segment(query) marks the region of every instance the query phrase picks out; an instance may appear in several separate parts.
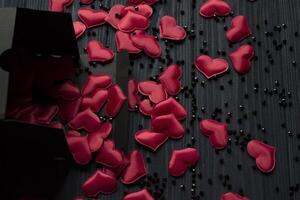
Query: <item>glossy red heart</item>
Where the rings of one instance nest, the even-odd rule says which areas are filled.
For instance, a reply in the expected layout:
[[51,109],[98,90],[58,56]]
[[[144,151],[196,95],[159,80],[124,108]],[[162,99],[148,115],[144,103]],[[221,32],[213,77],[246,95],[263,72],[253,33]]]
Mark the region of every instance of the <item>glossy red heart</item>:
[[93,40],[89,42],[86,49],[87,49],[88,57],[89,62],[106,62],[110,61],[114,58],[114,54],[112,50],[103,46],[101,42],[94,40]]
[[149,56],[153,58],[159,58],[161,55],[161,48],[159,43],[153,36],[145,34],[145,32],[143,31],[135,31],[135,32],[131,34],[131,39],[134,45],[135,46],[140,49],[143,49],[145,53]]
[[89,97],[83,97],[82,100],[81,109],[84,110],[88,108],[90,108],[93,112],[98,113],[103,106],[106,102],[108,98],[108,91],[106,90],[98,90],[93,96]]
[[144,100],[140,102],[139,109],[141,113],[147,116],[151,116],[153,109],[154,106],[152,102],[148,99],[144,99]]
[[105,19],[107,17],[108,13],[102,10],[96,10],[89,8],[80,8],[78,11],[78,15],[81,20],[86,26],[88,28],[99,26],[105,23],[106,22]]
[[66,11],[66,7],[67,7],[73,3],[73,0],[49,0],[49,9],[50,11],[59,12],[64,12]]
[[159,116],[171,114],[173,114],[177,120],[182,120],[186,118],[187,117],[187,113],[185,108],[177,101],[172,97],[171,97],[166,100],[161,102],[154,106],[153,110],[151,114],[152,119],[154,119]]
[[135,192],[127,194],[123,199],[124,200],[155,200],[148,191],[147,189],[142,189],[142,190]]
[[87,138],[89,146],[91,152],[95,152],[99,150],[103,144],[104,140],[101,136],[102,135],[97,134],[97,132],[93,133],[89,133],[87,136]]
[[116,46],[118,51],[122,51],[124,50],[129,52],[127,53],[134,53],[132,54],[140,53],[142,50],[136,47],[133,43],[130,36],[130,33],[126,33],[121,31],[117,31],[115,35]]
[[127,98],[126,97],[123,93],[121,88],[117,85],[114,85],[109,89],[108,94],[107,105],[105,111],[106,115],[110,117],[114,117],[118,114],[121,109]]
[[231,7],[230,6],[226,1],[222,0],[208,0],[200,7],[199,11],[200,15],[204,17],[224,16],[225,16],[229,15],[231,11]]
[[77,164],[84,165],[88,164],[91,160],[92,156],[91,157],[91,152],[88,144],[87,137],[85,136],[80,136],[80,133],[79,133],[75,131],[69,131],[66,136],[66,138],[69,148],[70,151],[73,156],[73,157]]
[[121,182],[127,185],[127,184],[131,184],[136,182],[137,181],[141,178],[147,175],[148,173],[145,165],[143,156],[139,151],[135,150],[131,152],[130,152],[128,156],[129,164],[123,171],[121,177]]
[[65,83],[55,85],[50,88],[47,92],[48,95],[53,98],[61,100],[72,101],[78,99],[81,95],[81,93],[78,87],[73,84],[74,83],[69,82],[65,82]]
[[158,2],[158,0],[128,0],[128,3],[131,5],[135,5],[144,4],[142,3],[150,5],[154,4]]
[[171,64],[173,65],[168,66],[166,70],[159,76],[159,79],[168,94],[174,96],[178,94],[181,90],[181,84],[180,79],[182,75],[182,71],[181,67],[175,64]]
[[132,111],[135,111],[136,110],[136,106],[140,103],[140,99],[138,95],[138,82],[135,80],[132,79],[128,81],[128,109]]
[[140,130],[142,131],[138,131],[135,135],[135,140],[142,145],[154,151],[155,151],[168,140],[168,136],[166,135],[167,134],[154,132],[150,130]]
[[169,162],[168,169],[171,176],[175,176],[176,177],[184,175],[188,168],[188,167],[195,166],[197,163],[199,159],[199,153],[197,149],[193,148],[184,148],[186,149],[174,150],[172,151],[171,158]]
[[100,136],[104,139],[105,139],[110,135],[112,128],[112,124],[109,122],[103,122],[100,127],[96,132],[88,133],[91,134],[95,134]]
[[78,99],[71,101],[59,101],[58,104],[59,108],[60,116],[64,121],[68,122],[72,120],[75,117],[79,111],[81,105],[82,99],[83,98],[78,98]]
[[222,194],[222,195],[220,199],[221,200],[249,200],[249,198],[241,196],[239,194],[231,192],[229,192]]
[[149,99],[155,104],[165,100],[166,98],[167,100],[167,96],[166,92],[163,87],[162,84],[159,84],[153,81],[143,81],[138,84],[138,90],[142,95],[149,96]]
[[73,21],[73,24],[75,35],[77,39],[81,36],[83,35],[87,28],[86,25],[79,21],[75,21],[74,23]]
[[211,145],[212,146],[217,149],[221,149],[225,148],[228,142],[228,127],[226,123],[222,123],[217,121],[208,119],[204,119],[199,123],[199,127],[201,131],[204,135],[209,137],[209,141]]
[[251,30],[249,26],[247,18],[244,16],[241,15],[234,17],[231,22],[231,26],[229,30],[227,31],[226,36],[229,41],[233,43],[239,42],[243,40],[252,34]]
[[235,51],[230,54],[230,57],[233,64],[234,69],[240,74],[245,74],[249,72],[251,68],[251,59],[253,58],[254,54],[254,48],[250,45],[243,45]]
[[96,162],[104,165],[105,166],[114,168],[119,166],[121,165],[123,161],[123,157],[121,152],[119,150],[115,149],[115,145],[113,141],[111,140],[107,140],[106,142],[105,140],[102,146],[99,150],[96,157]]
[[90,133],[95,132],[101,128],[101,122],[98,116],[89,108],[79,113],[67,124],[73,129],[78,130],[83,129]]
[[226,60],[224,59],[217,58],[213,59],[206,55],[200,55],[202,56],[198,56],[195,62],[195,65],[198,70],[208,79],[216,76],[226,72],[228,70],[229,66]]
[[248,142],[247,146],[247,150],[250,156],[256,159],[256,164],[259,170],[263,172],[264,173],[269,173],[273,171],[275,167],[276,161],[276,157],[275,152],[276,154],[276,149],[274,146],[268,145],[260,141],[256,140],[251,140],[253,141]]
[[179,122],[173,114],[169,114],[167,115],[159,116],[152,120],[151,125],[152,125],[152,129],[153,131],[166,134],[167,136],[173,139],[179,139],[183,137],[185,132],[185,130],[181,123]]
[[86,82],[85,83],[82,89],[82,95],[86,97],[87,96],[91,96],[96,92],[99,90],[104,89],[105,89],[109,88],[112,84],[112,77],[109,75],[100,74],[98,75],[92,74],[94,75],[89,75]]
[[81,3],[86,4],[90,4],[94,2],[96,0],[80,0]]
[[106,18],[105,17],[106,22],[107,22],[113,27],[116,29],[118,29],[118,25],[120,21],[122,18],[122,10],[126,7],[123,5],[119,4],[115,4],[110,10]]
[[136,30],[145,30],[149,27],[150,23],[148,18],[144,16],[131,11],[128,11],[125,16],[123,16],[118,25],[118,29],[123,32],[132,32]]
[[82,186],[82,190],[86,196],[91,197],[95,197],[100,193],[106,194],[110,194],[116,191],[117,187],[117,182],[115,177],[108,175],[104,173],[99,170],[97,170],[94,174],[87,179]]
[[165,16],[160,19],[159,27],[160,31],[160,37],[164,39],[177,40],[181,40],[185,39],[187,34],[186,33],[185,29],[182,27],[177,25],[176,20],[174,17],[170,16]]
[[124,169],[128,166],[129,162],[129,161],[124,154],[124,152],[122,152],[123,159],[121,164],[118,166],[113,168],[109,167],[105,167],[103,168],[103,172],[112,176],[119,177]]
[[137,14],[142,15],[148,18],[150,18],[153,13],[153,11],[152,7],[146,4],[140,4],[138,5],[132,6],[128,6],[123,9],[121,15],[124,16],[126,15],[128,11],[131,11]]

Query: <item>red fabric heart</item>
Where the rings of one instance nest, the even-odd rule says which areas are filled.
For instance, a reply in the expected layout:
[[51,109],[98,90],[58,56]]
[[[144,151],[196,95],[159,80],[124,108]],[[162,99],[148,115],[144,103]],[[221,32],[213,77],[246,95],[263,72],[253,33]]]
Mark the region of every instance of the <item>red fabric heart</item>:
[[99,170],[97,170],[94,174],[87,179],[82,186],[82,189],[85,195],[89,197],[95,197],[100,193],[106,194],[110,194],[116,191],[117,187],[117,182],[115,177],[108,175],[104,173]]
[[129,162],[129,161],[124,154],[124,152],[122,152],[122,156],[123,158],[122,163],[118,166],[114,168],[109,167],[105,167],[103,168],[103,172],[110,175],[115,177],[119,177],[124,169],[128,166]]
[[149,99],[155,104],[165,100],[166,98],[167,100],[167,95],[162,85],[157,83],[153,81],[143,81],[138,84],[138,90],[142,95],[149,96]]
[[151,123],[153,131],[166,134],[169,137],[173,139],[179,139],[183,137],[185,132],[185,130],[181,123],[177,120],[173,114],[169,114],[167,115],[159,116],[152,120],[152,123]]
[[81,109],[84,110],[88,108],[90,108],[93,112],[98,113],[102,107],[105,103],[108,98],[108,91],[106,90],[98,90],[93,96],[89,97],[84,97],[82,100]]
[[87,139],[89,147],[91,152],[95,152],[99,150],[103,144],[104,141],[100,134],[96,134],[99,132],[94,132],[96,133],[90,133],[87,135]]
[[146,147],[151,149],[151,150],[155,151],[168,140],[168,136],[167,135],[163,133],[159,133],[148,130],[140,130],[142,131],[138,131],[135,135],[135,140],[142,145]]
[[94,2],[96,0],[80,0],[81,3],[86,4],[90,4]]
[[128,81],[128,106],[129,110],[134,111],[135,111],[136,107],[140,102],[140,99],[138,95],[138,82],[135,80],[132,79]]
[[86,97],[87,96],[91,96],[96,92],[99,90],[104,89],[106,89],[110,87],[112,83],[112,77],[109,75],[104,75],[100,74],[98,75],[92,74],[94,75],[89,75],[87,80],[84,85],[82,89],[82,95]]
[[176,20],[174,17],[170,16],[165,16],[160,19],[159,30],[160,28],[160,37],[164,39],[177,40],[181,40],[185,39],[187,34],[186,33],[185,29],[182,27],[177,25]]
[[101,128],[101,122],[98,116],[94,113],[92,111],[89,107],[88,109],[78,113],[75,118],[71,120],[68,124],[70,128],[77,130],[84,129],[88,132],[95,132]]
[[151,116],[153,109],[154,105],[152,105],[152,103],[149,99],[145,99],[140,103],[139,108],[140,112],[145,115],[147,116]]
[[121,15],[124,16],[126,15],[128,11],[131,11],[137,14],[145,16],[146,18],[150,18],[153,13],[153,11],[152,7],[146,4],[139,4],[141,5],[131,6],[125,7],[122,11]]
[[228,127],[226,123],[222,123],[214,120],[206,119],[204,120],[203,120],[199,123],[199,127],[201,131],[204,135],[209,137],[209,141],[212,146],[217,149],[221,149],[225,148],[228,142]]
[[107,115],[110,117],[114,117],[118,114],[121,109],[127,98],[126,97],[123,93],[121,88],[117,85],[114,85],[109,89],[108,96],[107,102],[108,101],[105,111],[106,115]]
[[243,40],[252,34],[252,33],[249,26],[247,18],[244,16],[240,15],[235,17],[234,17],[231,22],[231,28],[227,31],[226,36],[229,41],[233,43],[239,42]]
[[66,139],[71,153],[73,156],[73,157],[77,164],[84,165],[88,164],[91,160],[92,157],[91,154],[86,136],[80,136],[80,133],[79,133],[75,131],[69,131],[67,135],[66,134]]
[[118,51],[122,51],[124,50],[129,52],[127,53],[134,53],[132,54],[140,53],[142,50],[136,47],[133,43],[130,36],[130,33],[126,33],[121,31],[117,31],[115,35],[116,46]]
[[227,71],[229,67],[229,66],[226,60],[225,59],[221,59],[219,58],[213,59],[206,55],[202,55],[196,58],[195,64],[196,68],[208,79],[223,73]]
[[161,55],[161,48],[159,43],[153,36],[145,34],[145,32],[143,31],[135,31],[135,32],[131,34],[131,39],[134,45],[135,46],[140,49],[143,49],[145,53],[149,56],[153,58],[159,58]]
[[165,89],[168,94],[174,96],[178,94],[181,90],[181,84],[180,79],[182,75],[182,70],[180,66],[173,64],[169,66],[168,67],[159,77],[160,82],[161,82]]
[[187,114],[187,113],[184,107],[177,101],[173,98],[171,97],[166,100],[161,102],[154,106],[154,108],[151,114],[152,119],[154,119],[159,116],[165,115],[172,114],[176,117],[177,120],[182,120],[186,118]]
[[229,192],[222,194],[222,195],[220,199],[221,200],[249,200],[249,198],[241,196],[239,194],[231,192]]
[[79,111],[82,100],[82,98],[79,98],[73,101],[60,101],[58,102],[59,108],[60,116],[63,120],[68,122],[72,120],[76,115]]
[[78,99],[81,95],[79,88],[72,83],[70,82],[66,82],[62,84],[55,85],[48,90],[47,93],[51,98],[53,98],[61,100],[72,101]]
[[235,51],[230,54],[230,57],[232,61],[234,69],[240,74],[245,74],[249,72],[251,68],[251,59],[253,58],[254,54],[254,48],[250,45],[243,45]]
[[100,129],[95,132],[91,133],[88,134],[96,134],[100,136],[104,139],[105,139],[110,135],[112,128],[112,124],[108,122],[105,122],[101,123]]
[[158,0],[128,0],[129,5],[135,5],[142,4],[142,3],[150,5],[154,4],[158,2]]
[[199,12],[201,16],[206,17],[222,16],[226,16],[230,14],[231,10],[231,8],[229,4],[223,0],[208,0],[200,7]]
[[125,184],[130,184],[134,183],[140,179],[148,174],[144,161],[143,156],[139,151],[135,150],[131,152],[130,152],[128,156],[129,164],[124,170],[122,173],[121,178],[121,182]]
[[259,170],[263,172],[264,173],[269,173],[273,171],[275,167],[276,159],[276,154],[275,156],[276,150],[276,149],[274,146],[268,145],[260,141],[256,140],[251,140],[247,145],[247,150],[250,156],[256,159],[256,164]]
[[131,11],[128,11],[125,16],[121,19],[118,25],[118,29],[123,32],[132,32],[136,30],[145,30],[149,27],[150,23],[148,18],[142,15],[135,13]]
[[195,166],[199,159],[199,153],[197,149],[193,148],[184,148],[186,149],[174,150],[172,152],[171,159],[170,159],[168,167],[169,172],[171,176],[176,176],[176,177],[184,175],[188,167]]
[[147,189],[142,189],[142,190],[128,194],[122,199],[124,200],[155,200],[148,191]]
[[67,7],[73,3],[73,0],[49,0],[49,10],[55,12],[64,12],[66,11],[66,7]]
[[103,46],[101,42],[94,40],[93,40],[89,42],[86,49],[87,49],[88,57],[89,62],[106,62],[110,61],[114,58],[114,54],[112,50]]
[[99,26],[105,23],[106,22],[105,19],[107,17],[108,13],[102,10],[96,10],[89,8],[80,8],[78,11],[78,15],[79,17],[83,22],[86,26],[88,28]]
[[96,162],[104,165],[105,166],[114,168],[119,166],[121,165],[123,161],[123,157],[121,152],[119,150],[115,149],[115,145],[113,141],[111,140],[107,140],[106,142],[105,140],[102,146],[98,152],[96,158]]
[[105,17],[106,22],[107,22],[113,27],[116,29],[118,29],[118,25],[122,17],[121,14],[122,16],[122,10],[126,7],[123,5],[119,4],[115,4],[110,10],[106,18]]
[[73,25],[76,38],[78,38],[83,35],[83,34],[86,30],[87,29],[86,25],[79,21],[75,21],[74,23],[73,21]]

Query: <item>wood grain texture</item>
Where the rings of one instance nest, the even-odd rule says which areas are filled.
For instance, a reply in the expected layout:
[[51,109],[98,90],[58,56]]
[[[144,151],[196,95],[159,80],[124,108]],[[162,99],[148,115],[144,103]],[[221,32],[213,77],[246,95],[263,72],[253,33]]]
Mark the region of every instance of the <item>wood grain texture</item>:
[[[196,177],[196,195],[201,195],[199,199],[214,200],[219,199],[222,193],[228,191],[228,187],[223,186],[219,176],[229,175],[228,183],[233,187],[229,190],[236,192],[241,191],[252,200],[285,200],[289,199],[300,200],[300,192],[291,193],[290,189],[300,183],[300,163],[295,159],[300,153],[300,122],[300,65],[293,66],[292,61],[300,62],[300,37],[295,37],[294,33],[299,30],[300,0],[258,0],[254,3],[244,0],[228,0],[236,14],[247,15],[257,42],[253,42],[250,37],[241,43],[252,42],[256,51],[257,61],[253,61],[253,69],[246,75],[241,77],[231,68],[230,73],[216,79],[207,81],[205,77],[193,68],[193,63],[201,48],[207,49],[210,56],[217,57],[217,50],[224,50],[228,54],[241,44],[237,44],[230,48],[225,37],[224,25],[229,26],[231,17],[225,18],[225,22],[217,22],[213,19],[205,19],[200,16],[197,11],[203,0],[196,0],[196,8],[191,7],[193,1],[183,0],[162,0],[162,4],[155,5],[155,12],[151,19],[152,27],[158,27],[159,19],[165,15],[171,15],[175,17],[179,25],[187,25],[189,29],[195,24],[196,39],[192,40],[187,39],[182,43],[175,44],[170,49],[170,56],[176,61],[184,60],[182,83],[191,89],[192,71],[195,71],[199,81],[193,91],[197,99],[198,110],[197,115],[203,118],[210,118],[216,107],[224,111],[216,116],[224,122],[229,111],[233,114],[228,128],[237,132],[236,137],[231,135],[231,154],[226,150],[221,151],[217,154],[208,143],[208,139],[199,133],[197,119],[191,126],[191,98],[186,98],[181,94],[180,99],[189,111],[189,116],[184,125],[190,130],[182,140],[176,141],[168,141],[156,154],[145,150],[135,143],[134,134],[138,129],[139,124],[149,128],[149,120],[136,113],[131,114],[129,149],[140,149],[152,162],[147,164],[151,176],[156,171],[159,178],[168,178],[164,192],[165,200],[183,200],[192,199],[190,190],[193,178],[191,172],[180,178],[176,179],[176,185],[172,184],[172,179],[167,172],[167,165],[172,149],[186,147],[189,143],[199,149],[201,157],[200,161],[196,168],[197,174],[201,173],[202,178]],[[277,147],[277,163],[275,171],[271,174],[265,175],[251,168],[256,163],[248,155],[246,151],[241,151],[239,145],[235,145],[235,140],[240,135],[239,130],[243,130],[245,134],[250,134],[252,138],[264,140]],[[74,197],[82,195],[80,186],[94,170],[96,166],[73,168],[54,199],[61,200],[70,200]],[[144,80],[159,73],[159,67],[167,65],[157,59],[153,62],[147,56],[143,55],[134,59],[133,72],[133,77],[138,80]],[[87,36],[87,34],[78,41],[81,53],[89,40],[97,39],[115,50],[114,31],[109,25],[105,25],[94,29],[96,36]],[[0,0],[0,7],[10,7],[14,6],[45,10],[48,8],[48,0]],[[288,101],[292,102],[292,106],[284,108],[279,106],[278,102],[281,98],[275,94],[271,95],[263,93],[264,88],[272,89],[277,88],[278,93],[283,89],[292,94]],[[110,196],[101,196],[101,200],[110,199],[122,199],[123,191],[134,191],[138,186],[126,187],[119,184],[117,193]],[[78,19],[76,12],[80,6],[78,0],[74,0],[73,5],[67,10],[72,13],[74,21]],[[101,2],[106,7],[119,3],[125,4],[127,0],[105,0]],[[273,40],[281,41],[286,39],[287,43],[281,50],[275,51]],[[287,29],[274,33],[273,26],[287,24]],[[268,49],[274,60],[274,64],[270,64],[266,54]],[[273,37],[267,37],[264,31],[273,31]],[[180,184],[185,184],[185,191],[180,190]],[[206,112],[202,113],[200,107],[206,107]],[[242,169],[238,171],[237,164],[242,164]],[[293,52],[289,51],[289,46],[294,46]],[[205,87],[201,86],[200,81],[205,81]],[[203,40],[207,40],[207,48],[203,44]],[[244,110],[239,109],[239,105],[244,105]],[[162,46],[165,50],[165,42],[161,41]],[[275,80],[279,82],[279,87],[274,84]],[[100,1],[96,1],[94,5],[99,6]],[[197,33],[203,29],[203,36]],[[282,122],[286,124],[286,128],[281,127]],[[257,116],[252,115],[253,111],[257,111]],[[195,136],[195,144],[190,140]],[[212,179],[212,184],[208,184],[208,179]],[[289,136],[288,131],[292,132],[294,136]],[[228,102],[228,106],[224,106],[224,102]],[[265,132],[261,131],[261,127],[265,128]],[[224,164],[220,164],[220,160],[224,160]],[[181,14],[180,10],[184,10],[184,15]],[[222,91],[219,86],[225,86]],[[250,95],[246,100],[245,94]],[[242,123],[237,122],[241,117]],[[279,191],[274,191],[277,186]],[[261,47],[257,44],[261,41]],[[259,23],[260,29],[256,28]],[[254,87],[258,88],[256,93]],[[227,83],[231,80],[232,84]]]

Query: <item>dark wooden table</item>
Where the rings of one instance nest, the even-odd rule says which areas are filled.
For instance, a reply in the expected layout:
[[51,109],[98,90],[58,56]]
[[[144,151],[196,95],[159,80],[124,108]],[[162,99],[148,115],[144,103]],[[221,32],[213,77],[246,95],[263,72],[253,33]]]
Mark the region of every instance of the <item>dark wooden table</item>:
[[[179,97],[181,101],[189,111],[189,116],[184,125],[189,129],[184,138],[178,141],[169,141],[156,153],[148,152],[134,142],[134,134],[138,129],[139,124],[149,128],[149,120],[138,113],[131,114],[130,123],[129,149],[140,149],[147,158],[150,180],[158,178],[159,182],[149,181],[153,192],[162,189],[162,198],[156,199],[177,200],[184,200],[191,199],[191,188],[194,180],[196,185],[195,193],[200,199],[217,200],[223,192],[230,191],[239,192],[244,194],[253,200],[286,200],[290,199],[299,200],[300,166],[299,158],[300,152],[300,52],[299,48],[300,42],[297,32],[299,28],[300,12],[300,0],[259,0],[252,2],[245,0],[228,0],[236,14],[246,15],[250,22],[255,38],[249,38],[241,43],[252,43],[255,47],[257,58],[253,63],[253,68],[246,76],[240,76],[231,68],[230,73],[209,81],[193,67],[193,62],[202,49],[207,50],[210,56],[215,57],[219,56],[228,58],[228,54],[240,44],[230,47],[225,37],[224,25],[229,25],[231,17],[217,20],[211,19],[203,19],[198,13],[198,8],[204,0],[162,0],[163,3],[154,5],[155,12],[152,18],[152,27],[158,27],[159,18],[167,14],[175,17],[180,25],[186,25],[188,29],[195,31],[195,39],[187,39],[183,42],[171,45],[169,54],[173,61],[182,61],[183,76],[182,81],[195,95],[198,108],[196,117],[220,119],[224,122],[231,114],[229,126],[231,133],[231,145],[225,150],[217,152],[208,144],[208,140],[199,132],[197,119],[191,124],[191,95],[186,98],[183,92]],[[275,171],[268,175],[263,174],[253,168],[255,161],[249,157],[244,148],[247,135],[253,139],[263,140],[277,147],[277,162]],[[171,150],[175,148],[181,148],[191,145],[199,149],[202,158],[196,168],[195,179],[191,171],[181,178],[175,179],[168,175],[167,166]],[[86,178],[96,169],[94,165],[87,168],[73,168],[56,196],[56,200],[69,200],[78,195],[82,195],[80,187]],[[166,55],[164,51],[163,59],[153,61],[144,55],[133,59],[133,77],[138,80],[145,80],[159,73],[159,67],[165,67]],[[115,50],[114,31],[108,24],[92,30],[78,41],[81,53],[88,40],[97,39]],[[48,10],[48,0],[0,0],[0,7],[23,7],[44,10]],[[120,183],[118,187],[118,192],[110,196],[100,196],[101,199],[122,199],[123,191],[132,191],[148,182],[142,181],[136,186],[125,187]],[[78,0],[74,0],[73,5],[67,9],[72,13],[74,20],[78,18],[76,12],[80,6]],[[126,4],[126,0],[103,0],[102,4],[108,8],[116,3]],[[191,87],[194,70],[198,81],[194,89]],[[218,55],[218,50],[225,51],[226,55]],[[96,0],[94,4],[97,9],[101,1]],[[286,98],[286,106],[278,103]],[[162,47],[166,50],[166,43],[161,40]],[[215,112],[215,108],[223,112]],[[203,106],[205,112],[200,111]],[[181,185],[185,186],[183,190]]]

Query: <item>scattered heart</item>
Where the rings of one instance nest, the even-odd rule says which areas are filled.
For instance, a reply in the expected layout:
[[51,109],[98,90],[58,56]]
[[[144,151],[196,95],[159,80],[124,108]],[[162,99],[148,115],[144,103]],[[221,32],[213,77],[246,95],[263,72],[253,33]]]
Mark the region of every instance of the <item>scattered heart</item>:
[[66,8],[72,4],[73,2],[73,0],[49,0],[49,10],[55,12],[66,12]]
[[159,116],[152,120],[151,124],[152,126],[152,130],[155,132],[163,133],[165,134],[169,137],[173,139],[179,139],[183,137],[185,132],[185,130],[181,123],[179,122],[173,114],[169,114],[167,115]]
[[98,113],[103,106],[106,102],[108,98],[108,91],[106,90],[98,90],[93,96],[89,97],[83,97],[81,105],[81,109],[84,110],[88,108],[90,108],[93,112]]
[[249,72],[251,68],[251,59],[253,58],[254,54],[254,48],[250,45],[243,45],[235,51],[230,54],[230,57],[233,64],[234,69],[240,74],[245,74]]
[[135,192],[127,194],[123,199],[124,200],[154,200],[154,199],[148,191],[147,189],[142,189],[142,190]]
[[114,117],[118,114],[121,109],[127,98],[126,97],[123,93],[121,88],[117,85],[114,85],[109,89],[108,94],[107,105],[105,111],[106,115],[107,115],[110,117]]
[[115,35],[116,46],[118,51],[122,51],[124,50],[129,52],[127,53],[137,54],[135,53],[140,53],[142,50],[136,47],[133,43],[130,36],[130,33],[126,33],[121,31],[117,31]]
[[86,25],[79,21],[75,21],[74,23],[73,21],[73,24],[75,35],[77,39],[83,35],[87,28]]
[[176,20],[174,17],[170,16],[165,16],[160,19],[159,30],[160,28],[160,37],[164,39],[177,40],[183,40],[185,39],[187,34],[186,33],[185,29],[182,27],[177,25]]
[[148,130],[140,130],[142,131],[138,131],[135,135],[135,140],[142,145],[154,151],[155,151],[168,140],[168,136],[167,135],[163,133],[159,133]]
[[89,42],[86,49],[87,49],[88,57],[89,62],[100,62],[104,63],[110,61],[114,58],[114,54],[112,50],[103,46],[101,42],[94,40],[93,40]]
[[68,124],[72,129],[77,130],[83,129],[90,133],[95,132],[100,129],[101,125],[101,122],[98,116],[89,108],[79,113],[75,116],[75,118],[71,120]]
[[180,66],[173,64],[169,66],[168,66],[166,70],[159,76],[159,79],[161,83],[165,89],[168,94],[174,96],[178,94],[181,90],[181,84],[180,79],[182,75],[182,70]]
[[101,74],[97,75],[93,74],[94,75],[89,75],[86,82],[85,83],[82,89],[82,95],[86,97],[87,96],[91,96],[96,92],[99,90],[104,89],[105,89],[109,88],[112,84],[112,77],[109,75],[105,75]]
[[119,150],[115,149],[115,145],[113,141],[111,140],[107,140],[106,142],[105,140],[102,146],[98,152],[96,158],[96,162],[101,164],[105,166],[114,168],[119,166],[121,165],[123,161],[123,157],[121,152]]
[[138,84],[138,91],[143,95],[148,96],[151,101],[155,104],[165,100],[166,98],[167,100],[167,95],[165,90],[164,89],[162,85],[152,81],[143,81]]
[[209,18],[211,17],[220,16],[225,16],[229,15],[231,11],[231,7],[230,6],[226,1],[222,0],[208,0],[200,7],[199,12],[201,16]]
[[231,22],[231,28],[227,31],[226,36],[229,41],[233,43],[239,42],[243,40],[252,34],[251,30],[250,29],[247,18],[244,16],[240,15],[235,17],[234,17]]
[[198,56],[195,62],[195,65],[198,70],[208,79],[224,73],[228,70],[229,66],[226,60],[218,58],[213,59],[206,55],[200,55],[202,56]]
[[128,10],[125,16],[123,16],[118,25],[118,29],[123,32],[132,32],[136,30],[145,30],[149,27],[150,23],[148,18],[144,16]]
[[88,28],[90,28],[102,25],[102,24],[106,23],[105,19],[107,16],[109,14],[102,10],[96,10],[89,8],[80,8],[78,11],[78,15],[79,17],[83,22],[86,26]]

